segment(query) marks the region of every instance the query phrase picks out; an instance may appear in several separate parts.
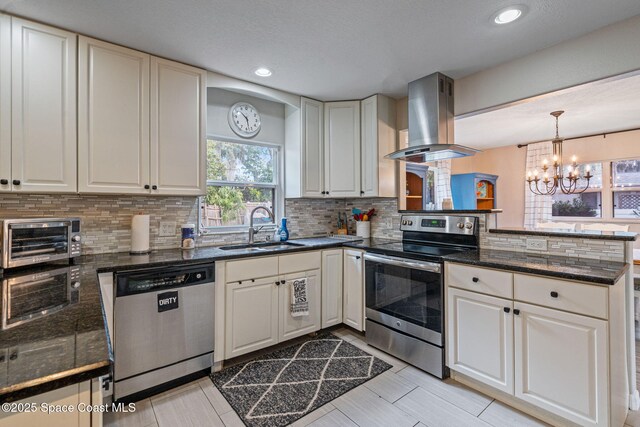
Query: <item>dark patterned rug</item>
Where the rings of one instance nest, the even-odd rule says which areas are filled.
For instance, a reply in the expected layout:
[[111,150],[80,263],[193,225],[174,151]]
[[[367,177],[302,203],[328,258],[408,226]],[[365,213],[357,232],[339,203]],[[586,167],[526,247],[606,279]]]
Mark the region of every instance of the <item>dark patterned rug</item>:
[[212,381],[247,426],[254,427],[277,427],[287,425],[361,384],[389,369],[390,365],[337,337],[329,333],[324,333],[313,338],[259,357],[251,361],[228,368],[216,373],[211,374]]

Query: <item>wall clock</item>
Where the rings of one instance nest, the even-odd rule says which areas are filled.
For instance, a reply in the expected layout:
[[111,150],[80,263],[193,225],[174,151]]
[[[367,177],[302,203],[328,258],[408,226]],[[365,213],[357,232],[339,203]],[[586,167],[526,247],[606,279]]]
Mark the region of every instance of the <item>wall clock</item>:
[[243,138],[250,138],[256,135],[261,130],[261,118],[256,108],[252,105],[246,102],[237,102],[229,110],[228,118],[229,124],[234,133]]

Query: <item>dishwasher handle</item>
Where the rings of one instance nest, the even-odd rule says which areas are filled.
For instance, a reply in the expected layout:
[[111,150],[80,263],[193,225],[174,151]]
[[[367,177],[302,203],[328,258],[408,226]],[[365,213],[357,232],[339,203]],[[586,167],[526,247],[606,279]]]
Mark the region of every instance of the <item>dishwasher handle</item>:
[[192,264],[184,266],[176,265],[160,267],[155,267],[119,272],[115,272],[116,298],[143,293],[156,292],[207,283],[215,283],[215,272],[214,263],[206,263],[204,264]]

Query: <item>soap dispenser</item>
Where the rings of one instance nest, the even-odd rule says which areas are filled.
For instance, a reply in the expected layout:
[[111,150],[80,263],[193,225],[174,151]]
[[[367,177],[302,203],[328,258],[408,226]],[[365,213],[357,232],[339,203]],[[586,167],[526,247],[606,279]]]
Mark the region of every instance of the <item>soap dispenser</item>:
[[281,221],[280,232],[280,241],[287,241],[289,238],[289,232],[286,225],[287,219],[286,217],[282,217]]

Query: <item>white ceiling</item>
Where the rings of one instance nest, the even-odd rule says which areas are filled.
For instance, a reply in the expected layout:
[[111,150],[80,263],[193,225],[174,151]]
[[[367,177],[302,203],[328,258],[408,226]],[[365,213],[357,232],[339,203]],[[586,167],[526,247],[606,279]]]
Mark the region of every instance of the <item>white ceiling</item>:
[[[374,93],[403,96],[408,82],[436,71],[458,78],[584,34],[609,24],[640,14],[640,0],[492,0],[208,0],[0,0],[0,10],[38,20],[102,39],[202,67],[238,78],[322,100],[360,99]],[[527,5],[529,12],[514,24],[498,26],[491,22],[492,14],[513,3]],[[258,78],[252,73],[259,65],[273,68],[273,76],[267,79]]]
[[555,134],[555,120],[549,113],[556,110],[565,110],[559,121],[560,136],[566,138],[631,129],[640,127],[640,74],[624,78],[603,80],[578,86],[528,100],[496,110],[467,117],[457,118],[455,122],[455,142],[462,145],[483,149],[552,139]]

